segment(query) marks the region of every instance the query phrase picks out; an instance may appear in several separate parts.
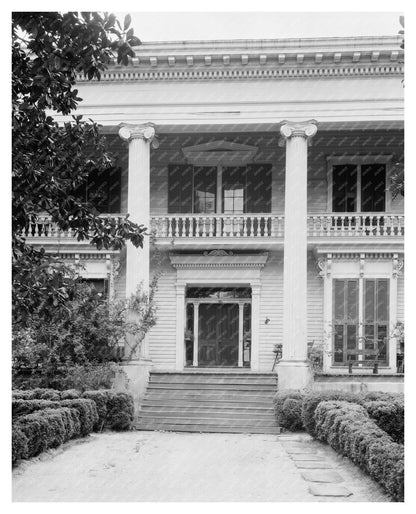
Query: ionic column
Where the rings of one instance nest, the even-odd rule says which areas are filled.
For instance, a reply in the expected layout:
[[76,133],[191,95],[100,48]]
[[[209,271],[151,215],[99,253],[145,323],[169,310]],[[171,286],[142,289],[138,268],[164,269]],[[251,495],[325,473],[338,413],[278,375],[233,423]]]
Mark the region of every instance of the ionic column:
[[[152,123],[141,125],[123,125],[119,131],[120,137],[129,143],[128,158],[128,189],[127,210],[131,221],[150,229],[150,145],[155,135],[155,129]],[[144,292],[149,290],[150,255],[149,235],[144,235],[143,242],[143,248],[136,248],[129,240],[126,245],[126,298],[135,293],[140,284]],[[146,339],[142,343],[141,357],[147,357],[147,344]]]
[[286,144],[285,199],[284,252],[284,316],[283,339],[283,357],[278,366],[279,389],[296,388],[304,388],[310,380],[310,372],[307,360],[307,163],[308,139],[314,136],[317,131],[316,122],[312,120],[304,123],[284,122],[280,130]]

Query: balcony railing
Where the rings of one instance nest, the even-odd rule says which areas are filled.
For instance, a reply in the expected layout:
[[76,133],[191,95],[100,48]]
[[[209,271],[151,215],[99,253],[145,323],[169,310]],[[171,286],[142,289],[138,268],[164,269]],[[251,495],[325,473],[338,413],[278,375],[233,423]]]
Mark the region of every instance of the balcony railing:
[[[284,233],[284,216],[273,214],[215,215],[179,215],[151,216],[150,229],[156,238],[206,238],[210,237],[223,238],[260,238],[283,239]],[[309,238],[343,237],[356,238],[395,238],[404,236],[404,215],[395,214],[353,213],[344,214],[336,213],[316,214],[307,216],[307,233]],[[24,232],[25,236],[34,242],[74,240],[75,234],[74,230],[61,231],[49,216],[39,216],[36,222],[29,224]],[[125,218],[123,214],[110,214],[104,216],[121,221]]]
[[[284,215],[247,214],[247,215],[179,215],[155,216],[151,217],[151,228],[157,238],[166,238],[234,237],[275,238],[284,238]],[[346,214],[328,213],[328,214],[307,215],[307,229],[308,237],[399,237],[404,235],[404,216],[395,214],[351,213]]]
[[[53,222],[50,216],[46,215],[39,215],[35,223],[30,223],[23,232],[23,235],[32,240],[49,240],[53,241],[58,240],[74,240],[76,236],[74,230],[70,229],[63,231],[58,228],[57,224]],[[114,219],[120,222],[125,218],[125,215],[119,214],[105,214],[99,217]]]

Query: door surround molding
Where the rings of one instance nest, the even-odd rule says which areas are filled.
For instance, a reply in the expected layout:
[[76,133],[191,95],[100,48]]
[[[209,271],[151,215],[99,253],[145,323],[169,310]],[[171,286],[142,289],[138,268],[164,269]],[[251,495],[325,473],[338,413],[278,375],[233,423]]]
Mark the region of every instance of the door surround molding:
[[[185,290],[187,286],[198,287],[215,286],[230,287],[241,286],[250,287],[252,292],[251,303],[252,307],[251,314],[251,327],[252,331],[251,350],[251,365],[250,370],[254,372],[259,370],[259,350],[260,314],[261,270],[267,261],[268,253],[246,255],[182,255],[176,254],[170,256],[172,264],[176,269],[176,362],[175,367],[177,371],[183,371],[185,363],[185,347],[184,340],[186,311],[185,306],[186,300]],[[209,260],[210,256],[215,262],[214,266],[200,265],[205,259]],[[228,266],[221,265],[218,259],[226,259]],[[238,257],[245,258],[245,262],[239,262]],[[247,267],[247,260],[251,263]],[[182,261],[184,265],[180,266]]]

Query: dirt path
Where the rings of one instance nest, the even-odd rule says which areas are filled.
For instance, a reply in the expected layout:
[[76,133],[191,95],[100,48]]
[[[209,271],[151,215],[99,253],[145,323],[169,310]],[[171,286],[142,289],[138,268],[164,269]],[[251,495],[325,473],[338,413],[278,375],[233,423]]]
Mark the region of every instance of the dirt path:
[[[86,439],[69,443],[61,450],[18,466],[13,473],[13,501],[116,501],[160,501],[268,501],[273,502],[296,501],[390,501],[378,486],[367,476],[345,459],[340,457],[328,447],[301,435],[182,434],[176,433],[143,432],[109,433],[91,435]],[[321,484],[304,477],[305,471],[317,475],[329,474],[329,481],[336,475],[341,476],[341,483]],[[313,495],[310,487],[338,492],[340,488],[348,491],[348,495],[341,496]],[[302,461],[307,468],[317,463],[319,470],[302,469]]]

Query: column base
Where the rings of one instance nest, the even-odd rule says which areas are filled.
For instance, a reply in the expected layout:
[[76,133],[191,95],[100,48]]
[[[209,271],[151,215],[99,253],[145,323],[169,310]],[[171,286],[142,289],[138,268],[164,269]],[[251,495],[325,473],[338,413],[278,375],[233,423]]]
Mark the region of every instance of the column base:
[[282,360],[277,364],[278,386],[278,390],[297,389],[303,389],[310,388],[313,383],[313,373],[309,361],[293,360]]
[[136,419],[142,399],[146,391],[149,380],[149,373],[153,366],[151,359],[139,358],[140,359],[131,360],[127,362],[123,362],[119,365],[122,371],[116,379],[114,386],[115,391],[120,392],[125,392],[129,393],[133,396],[135,411],[135,419]]

